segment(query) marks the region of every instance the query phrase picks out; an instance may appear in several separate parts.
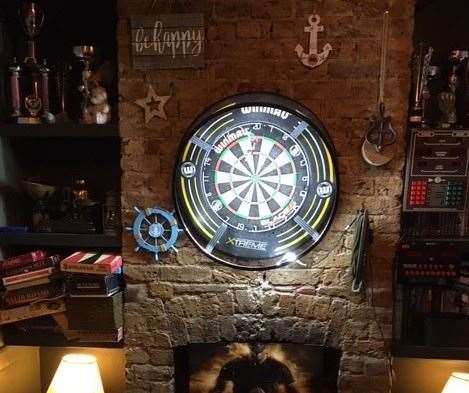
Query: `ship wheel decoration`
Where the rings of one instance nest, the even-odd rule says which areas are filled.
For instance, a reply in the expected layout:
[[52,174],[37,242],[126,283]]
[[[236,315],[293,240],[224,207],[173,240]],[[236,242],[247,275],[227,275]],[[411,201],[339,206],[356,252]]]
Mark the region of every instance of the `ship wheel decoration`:
[[147,208],[142,210],[137,207],[133,207],[137,213],[132,227],[127,228],[128,232],[132,232],[137,244],[135,251],[143,250],[153,254],[157,262],[159,253],[171,250],[177,252],[175,245],[179,234],[182,230],[178,228],[177,222],[172,212],[159,208]]
[[174,188],[175,205],[180,222],[189,238],[206,254],[217,261],[231,266],[247,269],[269,269],[292,263],[312,249],[324,236],[334,215],[338,193],[338,183],[333,146],[323,125],[307,108],[287,98],[267,93],[250,93],[231,97],[211,107],[197,119],[189,129],[182,143],[176,165]]

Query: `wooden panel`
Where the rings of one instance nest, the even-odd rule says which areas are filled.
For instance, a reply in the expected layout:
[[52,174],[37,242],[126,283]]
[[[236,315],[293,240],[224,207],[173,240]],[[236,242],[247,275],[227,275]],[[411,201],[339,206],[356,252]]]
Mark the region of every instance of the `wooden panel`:
[[169,15],[143,16],[131,16],[130,22],[133,65],[134,69],[144,70],[151,69],[201,68],[205,66],[205,30],[203,14],[173,14]]

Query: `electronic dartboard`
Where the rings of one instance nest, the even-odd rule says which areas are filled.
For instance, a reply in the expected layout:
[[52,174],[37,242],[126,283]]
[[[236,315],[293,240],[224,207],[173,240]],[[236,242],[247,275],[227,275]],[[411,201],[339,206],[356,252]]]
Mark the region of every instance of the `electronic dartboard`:
[[267,269],[281,266],[293,261],[307,252],[318,243],[326,231],[333,217],[337,200],[338,182],[332,144],[324,128],[313,113],[294,101],[274,94],[257,93],[234,96],[216,104],[201,115],[191,126],[180,148],[174,179],[174,194],[178,216],[187,234],[201,250],[215,260],[233,266],[248,269]]

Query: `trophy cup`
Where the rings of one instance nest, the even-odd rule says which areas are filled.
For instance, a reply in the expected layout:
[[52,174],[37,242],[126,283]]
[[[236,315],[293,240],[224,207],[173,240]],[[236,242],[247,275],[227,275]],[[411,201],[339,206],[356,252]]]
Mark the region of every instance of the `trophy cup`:
[[36,57],[36,47],[35,40],[39,35],[43,25],[44,21],[44,14],[42,10],[35,2],[31,1],[25,1],[22,6],[20,13],[23,25],[24,30],[28,38],[27,44],[28,48],[28,55],[24,62],[32,61],[37,64]]
[[[43,114],[47,122],[53,121],[53,116],[49,111],[48,89],[49,69],[45,66],[40,66],[37,61],[35,39],[39,36],[44,20],[44,14],[41,8],[33,1],[27,0],[23,4],[20,10],[20,15],[25,33],[27,37],[27,55],[20,67],[20,73],[16,72],[16,67],[10,67],[11,93],[11,98],[13,105],[13,115],[18,123],[35,124],[42,122],[40,118]],[[18,116],[18,108],[14,107],[20,102],[20,115]]]

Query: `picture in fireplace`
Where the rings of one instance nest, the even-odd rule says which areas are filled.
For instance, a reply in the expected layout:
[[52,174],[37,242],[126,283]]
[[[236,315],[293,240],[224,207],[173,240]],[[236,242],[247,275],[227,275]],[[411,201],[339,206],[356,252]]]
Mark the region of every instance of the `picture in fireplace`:
[[336,391],[335,385],[325,373],[324,348],[311,345],[275,343],[222,343],[218,344],[190,344],[187,353],[187,362],[186,391],[190,393],[331,393]]

